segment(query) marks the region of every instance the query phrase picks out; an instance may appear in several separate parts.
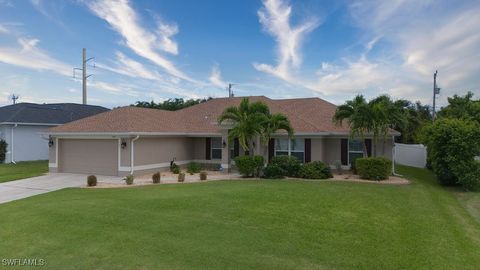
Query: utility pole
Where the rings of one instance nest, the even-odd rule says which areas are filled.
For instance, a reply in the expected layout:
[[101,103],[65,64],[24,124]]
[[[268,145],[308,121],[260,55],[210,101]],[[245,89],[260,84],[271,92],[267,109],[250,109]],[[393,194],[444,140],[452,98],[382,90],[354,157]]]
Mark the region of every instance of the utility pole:
[[[87,48],[83,48],[82,53],[82,68],[74,68],[73,71],[73,76],[75,79],[75,70],[81,70],[82,72],[82,104],[86,105],[87,103],[87,78],[93,75],[94,74],[87,75],[87,62],[94,59],[94,57],[88,58],[87,60],[86,49]],[[95,67],[95,66],[96,65],[92,66]]]
[[16,102],[19,98],[19,96],[15,96],[15,94],[12,94],[11,98],[14,105],[16,104]]
[[228,85],[229,97],[234,97],[234,94],[232,88],[234,84],[230,83]]
[[434,74],[433,91],[433,103],[432,118],[434,122],[436,115],[436,95],[440,94],[440,88],[437,87],[436,79],[437,77],[438,71],[436,70]]

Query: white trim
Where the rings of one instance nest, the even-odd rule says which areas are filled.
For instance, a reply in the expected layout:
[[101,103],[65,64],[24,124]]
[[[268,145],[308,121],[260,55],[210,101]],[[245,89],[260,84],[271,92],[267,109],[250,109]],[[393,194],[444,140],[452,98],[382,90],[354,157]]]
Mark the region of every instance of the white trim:
[[1,122],[0,125],[29,125],[46,126],[58,126],[63,124],[51,123],[38,123],[20,122]]
[[57,163],[50,163],[48,164],[49,168],[57,168]]
[[[170,167],[170,162],[165,162],[163,163],[151,164],[134,166],[134,171],[141,170],[155,169],[162,168],[166,168]],[[218,162],[212,162],[212,160],[184,160],[182,161],[175,161],[175,164],[180,165],[184,165],[193,162],[208,164],[221,164]],[[120,166],[119,169],[120,172],[128,172],[131,170],[131,166]]]
[[89,138],[93,136],[108,136],[112,137],[121,136],[135,136],[139,135],[144,136],[178,136],[201,137],[217,137],[223,135],[220,133],[202,133],[180,132],[47,132],[42,133],[46,135],[59,136],[66,136],[64,137],[79,136]]

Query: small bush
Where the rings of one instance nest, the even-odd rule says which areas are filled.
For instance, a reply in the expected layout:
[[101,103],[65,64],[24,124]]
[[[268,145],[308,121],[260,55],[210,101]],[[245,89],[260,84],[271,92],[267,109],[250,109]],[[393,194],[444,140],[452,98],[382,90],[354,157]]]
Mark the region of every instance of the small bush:
[[178,176],[178,182],[184,182],[185,180],[185,173],[179,173]]
[[387,179],[391,172],[391,165],[392,167],[391,161],[385,158],[381,157],[367,157],[365,158],[357,158],[355,162],[357,171],[359,176],[363,179],[376,180],[382,180]]
[[124,179],[125,180],[127,185],[132,185],[134,181],[134,176],[130,174],[131,175],[127,175]]
[[278,165],[273,163],[270,163],[264,168],[263,173],[264,178],[271,179],[281,179],[285,177],[286,173],[286,171]]
[[276,156],[272,158],[271,164],[274,164],[278,166],[285,171],[285,176],[293,177],[297,177],[299,174],[302,165],[300,161],[297,157],[285,155],[280,155],[282,156]]
[[89,175],[87,178],[87,185],[90,186],[96,186],[97,184],[97,179],[95,175]]
[[152,175],[152,179],[153,183],[160,183],[161,177],[161,176],[160,172],[157,172]]
[[178,174],[180,173],[180,167],[177,165],[175,163],[171,170],[173,172],[171,173]]
[[200,173],[200,180],[203,180],[201,181],[207,180],[207,172],[203,171],[201,172]]
[[7,146],[9,145],[4,141],[6,140],[0,140],[0,163],[4,163],[6,158]]
[[245,156],[239,156],[235,158],[235,163],[239,171],[244,177],[248,177],[259,176],[261,172],[264,165],[264,161],[262,156],[256,155],[258,156],[249,156],[243,155]]
[[201,165],[198,163],[194,162],[190,162],[187,167],[187,172],[191,174],[192,176],[195,173],[199,173],[201,169]]
[[325,179],[332,178],[333,176],[331,172],[329,167],[320,161],[312,161],[314,162],[307,163],[302,166],[301,167],[299,174],[300,177],[307,179]]

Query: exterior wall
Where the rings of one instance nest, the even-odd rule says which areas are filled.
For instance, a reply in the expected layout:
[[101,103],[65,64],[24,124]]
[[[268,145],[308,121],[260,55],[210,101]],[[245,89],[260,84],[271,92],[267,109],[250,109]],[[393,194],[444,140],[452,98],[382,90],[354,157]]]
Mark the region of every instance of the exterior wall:
[[193,159],[198,160],[205,160],[206,155],[205,150],[206,152],[206,145],[205,147],[206,142],[206,138],[202,138],[190,138],[193,151]]
[[335,161],[340,160],[341,160],[341,138],[337,138],[329,137],[331,138],[326,137],[325,139],[324,137],[324,146],[323,161],[327,164],[334,164]]
[[8,144],[7,148],[6,163],[12,162],[12,128],[13,128],[13,161],[46,160],[49,158],[49,153],[48,140],[40,136],[40,132],[44,131],[51,126],[17,125],[14,129],[13,125],[4,125],[0,128],[1,136]]
[[126,142],[126,146],[125,148],[121,148],[120,146],[120,166],[127,167],[129,167],[131,163],[131,138],[121,138],[120,140],[120,144],[123,140],[124,141]]
[[311,160],[314,161],[320,161],[325,162],[325,157],[324,152],[325,154],[324,138],[312,138],[311,141]]
[[154,164],[167,163],[169,164],[171,160],[182,161],[187,161],[193,159],[191,148],[191,141],[187,138],[176,138],[172,137],[168,138],[163,137],[161,138],[140,138],[134,142],[134,148],[135,154],[134,165],[137,166]]

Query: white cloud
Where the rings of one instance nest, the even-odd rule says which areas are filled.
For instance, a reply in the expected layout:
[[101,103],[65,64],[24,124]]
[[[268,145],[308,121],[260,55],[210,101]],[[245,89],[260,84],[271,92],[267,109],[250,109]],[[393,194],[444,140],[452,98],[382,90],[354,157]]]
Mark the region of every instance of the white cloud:
[[3,25],[0,24],[0,33],[8,33],[9,32],[8,28]]
[[140,56],[149,60],[164,69],[167,73],[187,81],[193,82],[194,80],[189,77],[181,71],[170,61],[159,52],[159,50],[174,54],[178,53],[177,45],[171,38],[179,29],[170,25],[164,24],[160,24],[158,32],[154,33],[142,27],[139,21],[139,16],[127,0],[117,0],[113,1],[107,0],[101,0],[99,1],[89,2],[88,6],[94,14],[108,22],[110,26],[122,36],[126,46]]
[[117,51],[115,54],[116,56],[116,66],[112,67],[101,63],[97,64],[98,67],[120,74],[128,76],[135,78],[142,78],[152,80],[157,80],[161,78],[160,74],[150,70],[141,63],[134,60],[128,57],[122,53]]
[[5,48],[7,47],[0,48],[0,62],[37,70],[45,70],[52,71],[65,76],[71,76],[72,72],[72,67],[52,57],[42,50],[37,47],[39,40],[37,39],[19,38],[17,41],[21,47],[13,48]]
[[227,83],[223,81],[223,80],[221,76],[221,72],[218,65],[214,65],[212,68],[211,74],[209,78],[209,82],[210,81],[212,85],[216,86],[216,87],[224,89],[227,85]]
[[281,0],[264,0],[262,9],[258,11],[259,20],[265,31],[275,38],[277,45],[277,65],[273,66],[266,64],[254,63],[254,67],[258,70],[264,72],[269,73],[275,76],[288,81],[292,79],[291,74],[292,68],[298,68],[302,62],[302,58],[300,49],[305,36],[319,25],[319,21],[315,18],[309,19],[302,23],[296,26],[292,26],[290,21],[292,13],[292,7]]

